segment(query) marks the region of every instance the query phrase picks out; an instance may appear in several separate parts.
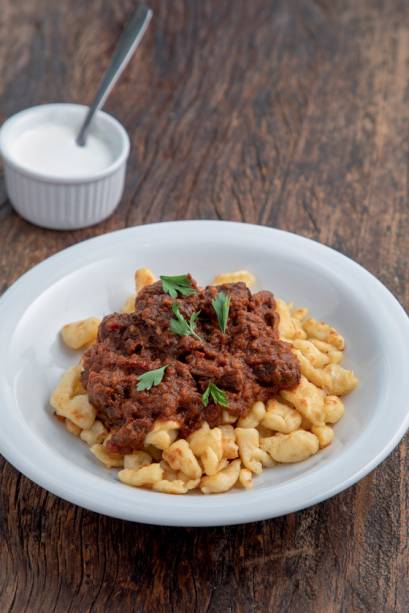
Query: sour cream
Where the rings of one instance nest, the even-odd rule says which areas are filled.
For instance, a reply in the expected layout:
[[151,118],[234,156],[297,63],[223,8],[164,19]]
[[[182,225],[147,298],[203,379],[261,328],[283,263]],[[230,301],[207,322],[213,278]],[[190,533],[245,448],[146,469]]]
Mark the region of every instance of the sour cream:
[[73,127],[49,122],[45,122],[23,131],[10,146],[10,156],[17,162],[29,170],[53,177],[64,177],[68,178],[92,176],[96,172],[106,169],[113,161],[113,155],[107,143],[97,136],[91,133],[88,134],[85,147],[81,147],[76,144],[76,131]]

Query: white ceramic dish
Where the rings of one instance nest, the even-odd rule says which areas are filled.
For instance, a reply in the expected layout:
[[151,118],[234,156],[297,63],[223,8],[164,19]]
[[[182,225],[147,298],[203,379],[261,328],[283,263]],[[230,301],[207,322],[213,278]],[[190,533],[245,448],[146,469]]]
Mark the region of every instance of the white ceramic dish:
[[66,230],[85,227],[98,223],[112,214],[119,202],[123,192],[126,164],[130,148],[128,135],[120,123],[107,113],[99,111],[91,124],[90,132],[106,144],[112,154],[112,163],[102,170],[93,172],[86,176],[57,176],[53,174],[47,174],[47,167],[41,172],[34,171],[18,161],[13,154],[13,142],[26,130],[48,122],[71,127],[76,131],[80,126],[89,107],[75,104],[56,103],[37,106],[21,111],[7,120],[2,126],[0,132],[0,149],[4,162],[6,186],[9,197],[16,211],[23,217],[34,224],[49,228]]
[[[240,523],[279,516],[308,506],[330,497],[358,481],[382,461],[398,443],[409,425],[408,398],[409,321],[403,310],[387,289],[368,272],[341,254],[305,238],[269,228],[224,222],[193,221],[166,223],[132,228],[83,242],[48,259],[21,277],[0,299],[0,450],[13,465],[35,482],[64,499],[98,512],[132,521],[179,526],[207,526]],[[61,373],[77,359],[76,355],[63,347],[57,333],[64,323],[91,315],[102,315],[119,308],[132,289],[134,268],[147,265],[157,273],[175,274],[189,271],[202,283],[210,282],[217,272],[246,268],[256,273],[260,287],[273,290],[277,295],[309,308],[315,316],[332,323],[345,335],[347,343],[346,366],[354,368],[361,384],[346,400],[346,415],[335,427],[336,439],[332,445],[303,463],[277,466],[256,477],[253,491],[237,490],[214,496],[191,495],[179,497],[131,488],[117,482],[114,471],[107,471],[93,458],[85,444],[68,434],[52,415],[48,398]]]

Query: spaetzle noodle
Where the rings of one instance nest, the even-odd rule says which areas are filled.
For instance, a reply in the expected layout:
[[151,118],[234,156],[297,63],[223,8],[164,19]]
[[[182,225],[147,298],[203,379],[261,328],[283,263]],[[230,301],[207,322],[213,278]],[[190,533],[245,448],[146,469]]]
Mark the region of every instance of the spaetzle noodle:
[[[284,389],[266,402],[255,401],[241,418],[223,409],[221,424],[212,428],[206,421],[184,439],[181,435],[179,422],[173,419],[157,419],[144,439],[144,448],[131,453],[117,454],[111,452],[108,443],[112,434],[91,403],[81,381],[82,362],[74,365],[63,374],[51,397],[50,402],[56,414],[65,424],[67,430],[87,444],[95,458],[108,469],[119,468],[118,479],[127,486],[148,488],[156,492],[181,495],[194,491],[204,494],[224,493],[236,486],[245,490],[253,487],[253,478],[267,468],[273,470],[276,464],[304,461],[332,443],[335,436],[333,426],[343,417],[345,409],[341,397],[351,392],[359,382],[354,374],[340,365],[344,356],[345,342],[343,336],[328,323],[319,321],[310,316],[307,309],[276,299],[276,307],[279,317],[278,329],[280,338],[290,344],[292,353],[297,357],[301,372],[300,382],[292,389]],[[61,336],[66,346],[75,350],[84,349],[96,340],[100,321],[94,317],[63,325]],[[154,283],[157,279],[149,268],[140,268],[135,273],[135,293],[125,301],[123,312],[134,311],[136,296],[141,289]],[[243,281],[248,287],[254,286],[257,280],[250,271],[242,270],[217,275],[213,281],[214,285]]]

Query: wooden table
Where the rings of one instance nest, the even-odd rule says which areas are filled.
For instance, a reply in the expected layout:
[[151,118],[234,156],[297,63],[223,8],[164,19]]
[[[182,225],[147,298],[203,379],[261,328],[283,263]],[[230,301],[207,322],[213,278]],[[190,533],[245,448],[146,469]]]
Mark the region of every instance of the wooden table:
[[[403,1],[339,0],[150,0],[156,16],[143,43],[106,107],[128,128],[133,143],[125,194],[116,214],[96,228],[62,233],[35,228],[13,213],[2,186],[0,213],[0,291],[4,290],[26,270],[62,248],[92,236],[136,224],[186,218],[231,219],[280,227],[326,243],[357,260],[382,280],[406,307],[409,303],[408,135],[409,131],[409,4]],[[0,611],[25,612],[145,611],[204,612],[405,612],[409,610],[408,489],[406,478],[408,467],[407,438],[377,470],[351,489],[318,506],[275,520],[228,528],[178,529],[137,525],[93,514],[60,500],[24,478],[5,461],[1,461],[0,544]],[[24,107],[51,101],[89,102],[123,25],[135,3],[130,0],[3,1],[0,13],[0,72],[1,120]]]

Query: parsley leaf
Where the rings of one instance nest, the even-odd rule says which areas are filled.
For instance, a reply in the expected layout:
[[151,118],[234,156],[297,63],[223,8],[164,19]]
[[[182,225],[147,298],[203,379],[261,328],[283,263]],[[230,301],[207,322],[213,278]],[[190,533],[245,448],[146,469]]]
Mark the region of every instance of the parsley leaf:
[[188,296],[196,294],[197,292],[192,285],[191,279],[186,275],[169,276],[161,275],[160,278],[162,282],[162,287],[164,292],[168,293],[172,298],[177,298],[178,293],[184,296]]
[[230,297],[221,291],[217,295],[212,301],[212,305],[214,310],[215,310],[220,328],[224,334],[226,332],[230,303]]
[[205,407],[209,402],[209,397],[211,396],[213,402],[221,406],[226,407],[228,406],[228,401],[225,392],[219,388],[213,383],[209,383],[205,391],[202,396],[202,401]]
[[148,371],[138,376],[137,378],[139,382],[137,386],[137,391],[150,390],[154,386],[159,385],[162,381],[165,371],[169,365],[166,365],[160,368]]
[[195,331],[196,325],[196,321],[200,314],[200,312],[193,313],[190,317],[189,322],[183,317],[176,302],[172,303],[172,310],[177,319],[171,319],[170,323],[170,327],[171,331],[181,336],[192,336],[201,341],[203,340],[200,337]]

